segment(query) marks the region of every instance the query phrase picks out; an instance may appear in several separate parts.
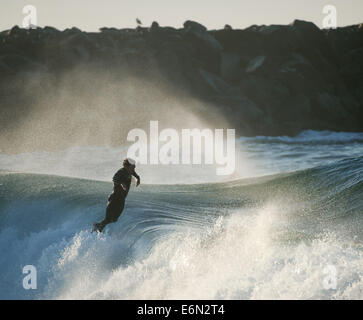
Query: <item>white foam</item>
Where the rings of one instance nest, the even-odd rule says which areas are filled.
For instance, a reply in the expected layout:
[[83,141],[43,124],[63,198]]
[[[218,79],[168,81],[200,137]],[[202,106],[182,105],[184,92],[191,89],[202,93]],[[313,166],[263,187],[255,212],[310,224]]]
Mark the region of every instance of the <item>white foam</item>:
[[[284,218],[278,206],[271,204],[256,211],[237,212],[226,218],[219,218],[211,228],[202,229],[198,232],[172,232],[158,239],[149,250],[146,245],[133,246],[134,250],[125,247],[123,240],[109,235],[98,235],[83,231],[76,233],[73,237],[53,243],[49,239],[56,237],[61,230],[48,230],[20,241],[15,245],[18,250],[23,246],[31,247],[39,245],[45,248],[34,263],[39,269],[39,277],[43,279],[36,297],[56,299],[329,299],[362,299],[362,285],[361,267],[363,260],[361,248],[341,243],[334,235],[312,241],[282,244],[278,239],[280,228]],[[328,290],[324,288],[324,268],[328,265],[333,265],[337,271],[337,288]],[[33,255],[23,248],[22,252]],[[22,295],[24,291],[19,289],[18,294]],[[123,259],[127,253],[128,259]]]

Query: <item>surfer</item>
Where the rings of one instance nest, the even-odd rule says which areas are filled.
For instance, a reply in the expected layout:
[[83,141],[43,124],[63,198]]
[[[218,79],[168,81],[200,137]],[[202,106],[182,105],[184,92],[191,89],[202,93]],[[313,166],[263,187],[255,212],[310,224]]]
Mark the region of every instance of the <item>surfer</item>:
[[132,176],[133,176],[137,179],[136,186],[140,185],[140,179],[139,175],[135,171],[135,161],[130,158],[126,158],[123,162],[123,167],[117,171],[113,177],[113,181],[114,185],[113,193],[108,197],[108,201],[105,218],[103,221],[94,224],[92,232],[98,230],[96,231],[102,232],[105,226],[110,223],[116,222],[121,214],[124,208],[125,200],[130,188]]

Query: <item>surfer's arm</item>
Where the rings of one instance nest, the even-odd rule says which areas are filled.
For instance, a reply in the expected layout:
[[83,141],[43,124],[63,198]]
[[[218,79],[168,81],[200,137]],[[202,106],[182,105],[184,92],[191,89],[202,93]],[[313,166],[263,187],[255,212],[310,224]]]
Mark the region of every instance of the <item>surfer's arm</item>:
[[140,177],[134,170],[132,174],[137,180],[136,185],[137,187],[140,183]]

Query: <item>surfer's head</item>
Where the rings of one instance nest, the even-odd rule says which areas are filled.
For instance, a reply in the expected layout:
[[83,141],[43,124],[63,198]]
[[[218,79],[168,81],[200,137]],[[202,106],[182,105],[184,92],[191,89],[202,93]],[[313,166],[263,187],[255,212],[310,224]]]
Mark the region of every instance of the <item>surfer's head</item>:
[[136,165],[136,164],[135,160],[134,160],[130,158],[126,158],[125,160],[124,158],[123,165],[124,167],[132,169],[135,169]]

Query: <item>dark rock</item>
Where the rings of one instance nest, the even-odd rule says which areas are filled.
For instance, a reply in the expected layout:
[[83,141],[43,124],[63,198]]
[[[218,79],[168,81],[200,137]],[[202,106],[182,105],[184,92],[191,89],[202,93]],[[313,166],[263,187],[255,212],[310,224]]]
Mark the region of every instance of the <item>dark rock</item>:
[[222,52],[221,55],[221,60],[220,71],[221,75],[224,79],[232,81],[237,79],[242,72],[243,72],[241,68],[240,67],[240,57],[238,54],[226,52]]
[[343,107],[338,97],[337,97],[326,92],[321,92],[316,95],[315,100],[315,105],[313,111],[315,115],[320,115],[320,118],[324,113],[324,120],[332,123],[333,124],[338,124],[345,121],[349,118],[349,114],[347,112]]
[[300,20],[295,20],[291,23],[291,27],[292,26],[299,29],[310,32],[319,32],[321,31],[314,23],[306,21]]
[[63,31],[63,34],[67,35],[70,34],[81,33],[82,31],[76,27],[71,27],[73,28],[68,28]]
[[159,25],[158,22],[154,21],[153,21],[151,25],[150,30],[151,32],[155,31],[159,29]]
[[16,35],[21,35],[25,34],[25,30],[24,30],[20,28],[17,25],[15,26],[11,29],[8,31],[8,35],[11,37],[18,36]]
[[249,99],[240,91],[238,95],[228,96],[219,95],[214,97],[214,100],[220,110],[220,112],[228,118],[232,126],[236,128],[239,132],[243,132],[243,134],[251,134],[263,123],[264,113],[254,102]]
[[261,55],[260,55],[251,60],[248,65],[245,72],[250,73],[255,71],[262,66],[266,58],[265,56]]
[[68,34],[70,35],[60,42],[59,48],[64,55],[70,60],[80,60],[84,62],[88,60],[92,54],[93,50],[95,50],[98,44],[90,38],[86,33],[74,30]]
[[222,94],[227,91],[229,87],[227,83],[214,74],[201,69],[200,71],[199,69],[199,73],[201,76],[202,82],[204,82],[206,88],[208,88],[207,91],[211,93],[218,94]]
[[201,24],[197,22],[189,20],[187,20],[183,25],[185,29],[192,29],[196,31],[202,32],[206,32],[207,30],[207,28]]
[[42,32],[47,33],[56,34],[60,34],[58,33],[62,32],[57,29],[53,27],[49,26],[45,26],[42,30]]
[[223,48],[221,44],[209,33],[208,33],[206,28],[202,25],[198,23],[191,21],[185,21],[184,25],[186,32],[187,39],[190,41],[194,41],[197,45],[201,45],[205,47],[206,50],[211,50],[214,52],[220,52]]
[[[312,105],[310,99],[306,96],[302,94],[296,94],[298,95],[292,97],[288,100],[287,105],[288,108],[283,112],[285,112],[284,116],[286,120],[292,119],[294,118],[294,114],[299,114],[299,120],[298,118],[296,122],[300,122],[305,123],[309,122],[310,117],[312,112]],[[310,127],[306,127],[307,130]]]
[[100,32],[104,32],[105,33],[110,32],[115,33],[119,33],[119,30],[115,28],[101,27],[103,28],[99,28]]
[[4,55],[0,56],[0,61],[3,66],[4,69],[11,70],[17,72],[21,72],[25,70],[37,70],[41,71],[45,68],[40,64],[26,57],[20,55],[14,54],[12,55]]
[[232,29],[228,24],[224,29],[208,31],[206,27],[197,22],[188,20],[184,24],[184,28],[160,27],[156,21],[148,28],[139,27],[130,29],[101,28],[99,32],[83,32],[76,27],[62,31],[51,27],[39,28],[32,30],[23,29],[16,26],[0,33],[0,104],[4,110],[5,119],[1,119],[0,129],[36,106],[31,104],[46,90],[58,86],[64,74],[80,69],[96,75],[87,77],[82,85],[82,71],[72,91],[76,96],[78,87],[83,85],[88,90],[87,83],[91,81],[97,83],[98,75],[107,78],[108,83],[113,85],[131,78],[139,78],[158,87],[169,86],[179,92],[178,99],[183,100],[183,105],[189,105],[184,101],[191,97],[211,107],[210,112],[191,110],[209,119],[218,119],[218,114],[229,121],[231,126],[237,129],[238,134],[256,135],[295,134],[304,129],[324,130],[363,131],[363,26],[357,25],[328,30],[321,30],[311,22],[296,20],[290,25],[252,26],[243,30]]
[[363,76],[363,47],[361,48],[350,51],[342,57],[342,62],[341,73],[345,76],[349,75],[350,76]]

